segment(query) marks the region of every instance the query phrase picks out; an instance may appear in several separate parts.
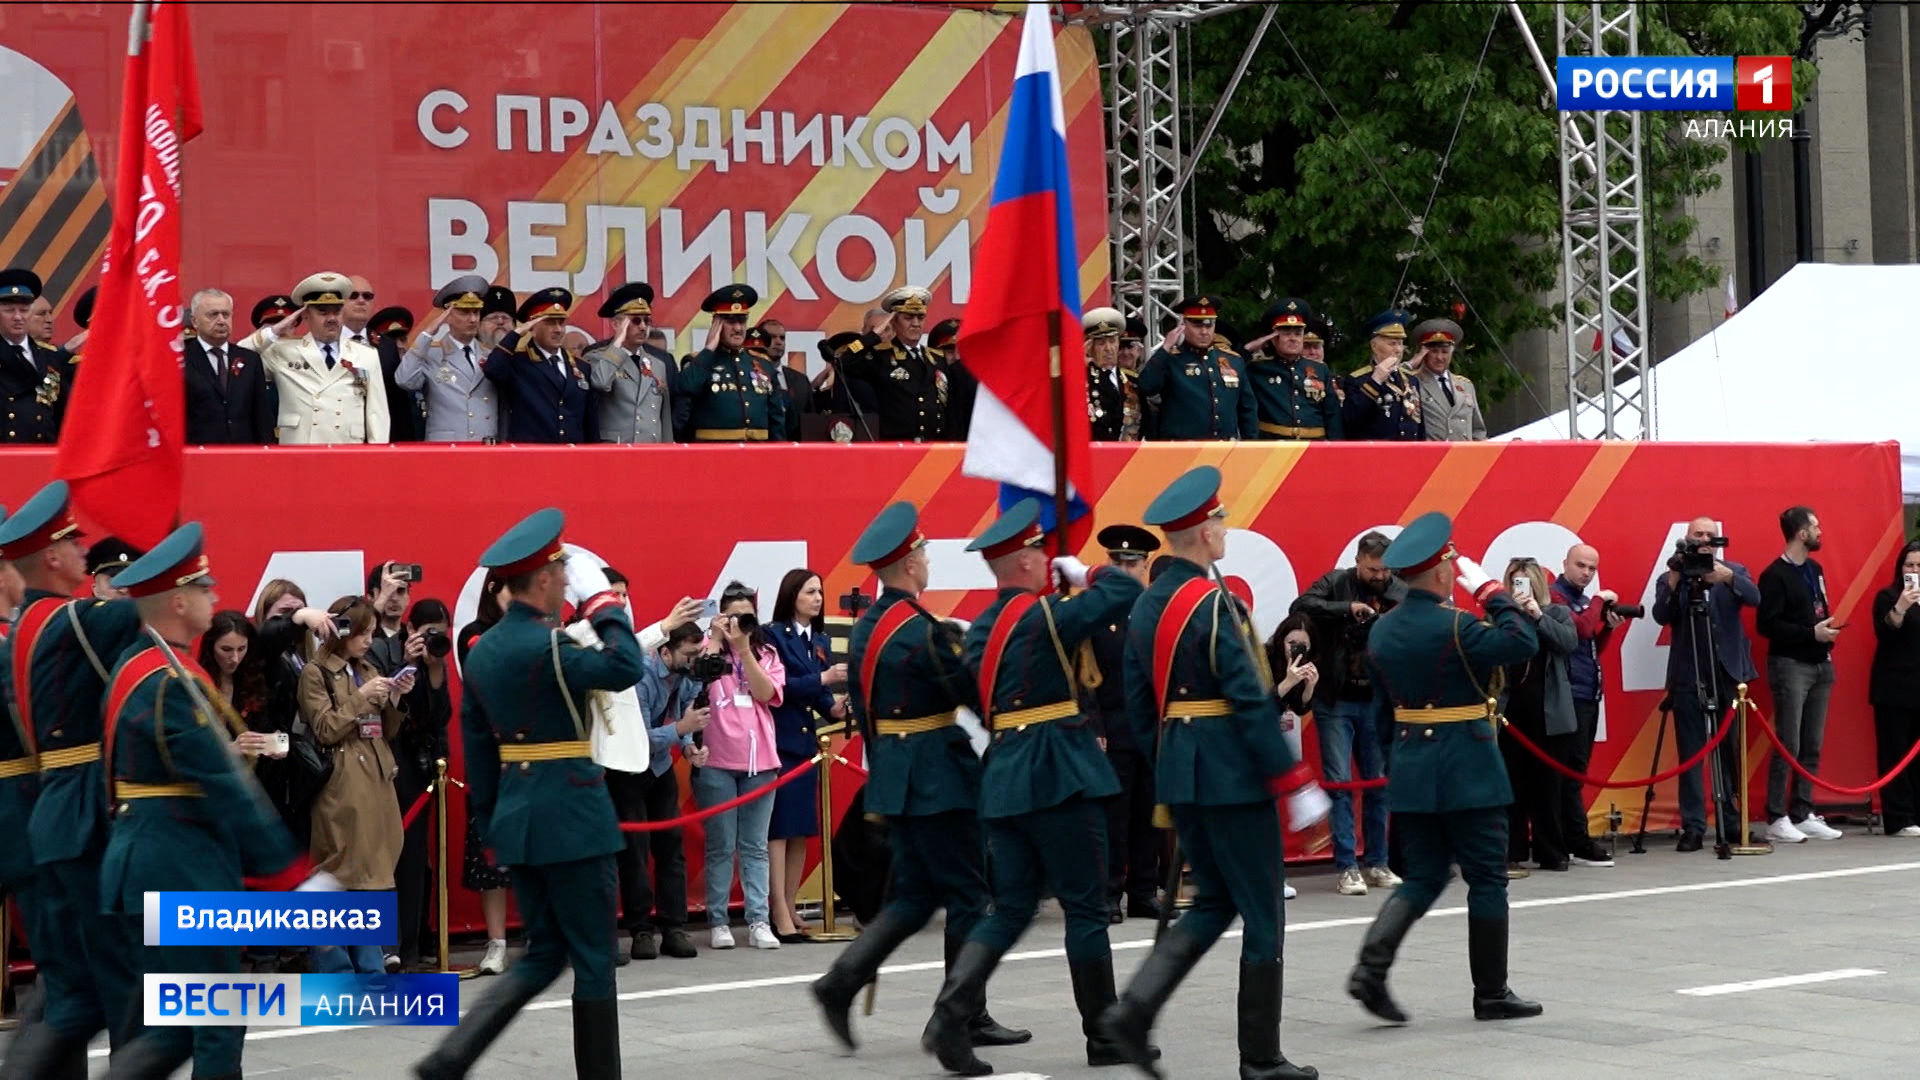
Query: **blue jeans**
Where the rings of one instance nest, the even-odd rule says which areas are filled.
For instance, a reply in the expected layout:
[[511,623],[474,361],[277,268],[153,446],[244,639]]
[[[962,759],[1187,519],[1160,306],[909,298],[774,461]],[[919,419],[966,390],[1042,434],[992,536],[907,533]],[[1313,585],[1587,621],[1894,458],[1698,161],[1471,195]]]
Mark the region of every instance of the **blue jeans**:
[[[1377,702],[1337,701],[1314,707],[1323,776],[1328,782],[1343,783],[1355,778],[1349,764],[1357,766],[1359,779],[1375,779],[1384,775],[1379,729],[1380,708]],[[1362,837],[1367,867],[1385,866],[1387,859],[1388,802],[1384,788],[1366,790],[1362,802]],[[1329,820],[1336,868],[1343,871],[1356,868],[1353,801],[1354,791],[1328,790],[1332,803]]]
[[[767,795],[705,820],[705,879],[706,913],[710,926],[726,926],[729,921],[728,911],[735,859],[737,855],[747,923],[769,923],[769,875],[768,834],[774,799]],[[728,770],[708,767],[693,771],[692,786],[697,805],[703,808],[723,803],[771,785],[779,774],[772,769],[749,776],[742,770]]]
[[340,974],[349,973],[376,974],[385,972],[383,949],[377,945],[352,945],[348,946],[317,946],[312,948],[310,960],[313,972],[317,974]]

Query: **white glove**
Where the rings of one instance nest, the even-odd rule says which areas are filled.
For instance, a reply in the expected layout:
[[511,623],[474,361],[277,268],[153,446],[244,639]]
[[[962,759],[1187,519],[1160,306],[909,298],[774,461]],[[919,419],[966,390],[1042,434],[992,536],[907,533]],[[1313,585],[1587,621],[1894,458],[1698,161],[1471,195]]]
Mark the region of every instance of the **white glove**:
[[293,891],[298,892],[337,892],[344,891],[344,887],[338,879],[329,872],[319,871],[310,876]]
[[572,553],[565,559],[565,570],[567,578],[567,600],[576,606],[594,596],[611,589],[611,585],[603,569],[589,557],[578,553]]
[[1454,562],[1456,570],[1457,582],[1466,588],[1469,593],[1475,593],[1484,585],[1493,579],[1477,564],[1463,555],[1456,555]]
[[1057,579],[1074,588],[1084,588],[1091,570],[1077,558],[1069,556],[1055,557],[1050,563]]
[[1310,783],[1287,797],[1287,824],[1290,831],[1297,832],[1302,831],[1324,820],[1330,812],[1331,799],[1317,783]]

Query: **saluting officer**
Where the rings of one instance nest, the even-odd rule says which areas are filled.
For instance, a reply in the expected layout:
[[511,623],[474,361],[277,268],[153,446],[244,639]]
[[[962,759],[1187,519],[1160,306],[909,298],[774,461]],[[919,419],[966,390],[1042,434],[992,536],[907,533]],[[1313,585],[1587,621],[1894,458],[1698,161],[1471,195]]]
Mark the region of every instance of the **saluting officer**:
[[881,308],[892,316],[890,339],[871,332],[862,338],[863,349],[845,353],[840,360],[850,379],[867,383],[879,401],[877,431],[880,440],[923,442],[947,439],[947,412],[950,390],[944,354],[922,342],[931,293],[925,288],[906,286],[892,290],[882,299]]
[[1291,751],[1281,731],[1272,678],[1238,604],[1208,573],[1226,553],[1225,509],[1218,502],[1220,470],[1204,465],[1177,479],[1150,504],[1143,519],[1166,533],[1173,561],[1133,606],[1126,659],[1128,710],[1138,739],[1154,748],[1158,801],[1170,807],[1182,853],[1191,866],[1198,894],[1185,916],[1161,937],[1121,998],[1102,1018],[1101,1031],[1121,1046],[1126,1060],[1145,1067],[1153,1054],[1147,1040],[1154,1021],[1172,993],[1238,914],[1243,921],[1237,1024],[1241,1080],[1314,1080],[1318,1070],[1289,1063],[1280,1049],[1284,869],[1280,820],[1273,799],[1285,797],[1290,827],[1299,831],[1325,818],[1330,801]]
[[651,307],[655,294],[649,283],[631,282],[613,291],[597,310],[600,318],[613,320],[613,338],[587,353],[592,388],[599,394],[599,434],[602,441],[625,444],[673,442],[670,384],[673,377],[672,355],[645,342],[652,326]]
[[397,368],[395,382],[401,389],[422,394],[425,406],[425,441],[430,443],[495,442],[498,434],[498,396],[493,383],[484,376],[483,364],[490,349],[477,339],[488,284],[482,276],[469,274],[454,279],[437,292],[433,303],[445,313],[440,327],[433,335],[419,334]]
[[[1541,1005],[1520,999],[1508,988],[1507,810],[1513,796],[1496,738],[1500,666],[1525,661],[1537,652],[1536,630],[1501,584],[1452,548],[1452,521],[1443,513],[1430,511],[1406,526],[1385,552],[1384,563],[1408,584],[1406,600],[1378,618],[1366,646],[1375,683],[1392,701],[1395,715],[1388,792],[1407,867],[1405,879],[1381,908],[1365,937],[1348,990],[1374,1016],[1399,1024],[1409,1019],[1387,992],[1387,973],[1406,933],[1439,897],[1455,864],[1468,885],[1468,933],[1475,1019],[1494,1020],[1540,1015]],[[1483,605],[1487,619],[1477,619],[1448,603],[1457,581]]]
[[1213,297],[1200,296],[1179,301],[1173,309],[1183,320],[1146,362],[1138,381],[1140,393],[1158,399],[1157,438],[1167,440],[1251,439],[1258,437],[1258,414],[1243,358],[1214,346],[1217,305]]
[[[190,644],[210,628],[217,599],[198,523],[188,523],[116,575],[111,585],[130,594],[144,626],[172,649],[172,661],[151,636],[140,635],[118,660],[106,699],[107,796],[114,818],[101,872],[102,901],[137,943],[142,937],[144,898],[150,892],[287,891],[300,886],[310,867],[304,845],[297,846],[247,766],[270,745],[267,736],[249,731],[218,693],[210,676],[191,659]],[[240,1078],[246,1026],[146,1027],[113,1058],[114,1077],[161,1080],[192,1057],[194,1077]],[[240,950],[233,946],[144,946],[142,972],[184,974],[241,974]],[[313,887],[339,889],[331,875],[318,875]]]
[[1424,321],[1416,327],[1413,335],[1418,352],[1409,366],[1420,391],[1426,436],[1431,441],[1483,441],[1488,436],[1480,409],[1475,386],[1470,378],[1453,370],[1456,349],[1462,337],[1461,327],[1451,319],[1436,318]]
[[29,753],[37,756],[41,789],[23,835],[37,865],[38,939],[32,942],[45,984],[44,1021],[11,1048],[8,1062],[25,1076],[57,1075],[60,1067],[84,1069],[86,1043],[105,1026],[115,1050],[124,1045],[139,1017],[139,928],[102,912],[100,868],[109,829],[102,762],[102,701],[113,662],[139,638],[139,615],[130,600],[73,599],[90,581],[65,482],[55,480],[0,524],[0,557],[17,566],[28,588],[10,640],[13,703]]
[[991,913],[972,930],[937,998],[928,1037],[942,1066],[961,1075],[987,1075],[993,1069],[973,1055],[964,1021],[984,1005],[988,977],[1034,919],[1043,888],[1050,888],[1065,913],[1067,959],[1089,1066],[1122,1065],[1127,1059],[1097,1028],[1102,1012],[1116,1000],[1105,896],[1106,802],[1120,792],[1119,782],[1079,704],[1075,660],[1082,645],[1134,603],[1143,587],[1137,579],[1109,566],[1092,571],[1070,556],[1050,564],[1067,584],[1088,590],[1067,598],[1046,596],[1052,582],[1036,500],[1017,502],[967,548],[985,557],[999,586],[997,597],[972,624],[964,639],[967,671],[979,684],[982,723],[991,733],[978,805],[993,863]]
[[241,345],[259,351],[264,369],[272,376],[278,400],[277,436],[281,445],[382,444],[390,442],[391,421],[380,354],[372,347],[355,340],[343,330],[342,311],[353,285],[345,275],[321,271],[302,280],[291,293],[300,310],[256,331]]
[[[1099,680],[1088,696],[1097,717],[1096,727],[1120,786],[1120,796],[1108,801],[1108,903],[1110,923],[1121,923],[1128,917],[1156,919],[1162,914],[1157,896],[1164,833],[1153,824],[1154,790],[1152,764],[1139,746],[1127,716],[1123,664],[1130,609],[1122,609],[1093,635],[1091,648]],[[1142,527],[1120,524],[1101,529],[1095,540],[1106,552],[1110,566],[1135,578],[1143,588],[1148,584],[1148,559],[1162,547],[1158,538]]]
[[1391,310],[1376,315],[1366,324],[1372,361],[1348,375],[1342,411],[1347,437],[1354,440],[1397,441],[1423,441],[1425,437],[1419,387],[1402,365],[1410,315],[1403,311]]
[[692,442],[762,442],[786,432],[784,398],[768,365],[744,351],[748,317],[759,296],[751,286],[734,284],[715,291],[702,302],[702,310],[713,316],[706,347],[682,366],[674,387],[676,427],[689,429]]
[[1249,368],[1259,413],[1259,432],[1264,439],[1335,440],[1341,439],[1341,407],[1331,371],[1323,362],[1303,357],[1306,333],[1314,314],[1306,301],[1288,297],[1270,307],[1263,320],[1270,334],[1250,344],[1249,349],[1267,348],[1256,355]]
[[33,271],[23,268],[0,269],[0,394],[7,416],[4,443],[55,443],[58,438],[66,401],[80,358],[35,338],[28,333],[28,316],[33,303],[44,295],[42,281]]
[[[621,598],[592,559],[564,551],[562,512],[549,508],[533,514],[509,530],[482,555],[480,563],[503,579],[513,601],[502,619],[474,644],[465,664],[462,715],[469,806],[476,834],[509,874],[529,936],[528,951],[465,1016],[458,1028],[415,1068],[425,1080],[462,1077],[521,1009],[572,964],[575,1067],[581,1080],[611,1080],[621,1075],[614,965],[617,880],[614,856],[626,846],[601,767],[591,760],[589,693],[632,688],[644,672],[646,662]],[[566,602],[594,627],[605,648],[580,648],[555,625]]]
[[533,293],[520,306],[516,315],[525,329],[517,336],[509,333],[482,363],[483,375],[494,384],[508,411],[505,441],[529,443],[576,443],[597,441],[597,417],[585,362],[563,344],[567,318],[575,299],[567,289],[552,287]]
[[1082,318],[1088,356],[1088,410],[1093,441],[1136,441],[1140,440],[1141,400],[1135,373],[1119,366],[1120,339],[1125,329],[1125,318],[1117,309],[1102,307],[1089,310]]
[[[832,1034],[851,1050],[856,1047],[848,1016],[854,999],[893,950],[927,924],[936,908],[945,908],[945,966],[951,975],[962,945],[984,915],[989,893],[978,817],[982,766],[954,712],[961,705],[978,712],[978,688],[964,668],[962,640],[916,599],[928,585],[928,563],[914,505],[902,501],[886,508],[867,528],[853,548],[852,561],[873,569],[883,589],[850,633],[847,691],[867,748],[870,774],[862,791],[865,813],[890,819],[891,900],[811,989]],[[1030,1041],[1031,1032],[1002,1028],[987,1012],[983,996],[965,1024],[973,1046],[1010,1045]]]

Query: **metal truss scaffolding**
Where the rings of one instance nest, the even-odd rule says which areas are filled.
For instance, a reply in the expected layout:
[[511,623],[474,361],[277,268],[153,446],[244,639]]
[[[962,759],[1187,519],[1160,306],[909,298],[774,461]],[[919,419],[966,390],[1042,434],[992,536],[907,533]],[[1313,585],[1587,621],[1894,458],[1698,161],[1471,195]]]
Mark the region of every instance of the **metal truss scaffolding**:
[[1177,183],[1183,165],[1182,116],[1178,44],[1182,23],[1150,11],[1128,13],[1105,24],[1108,48],[1104,63],[1108,94],[1111,234],[1114,258],[1113,288],[1116,305],[1139,313],[1151,329],[1157,327],[1183,289],[1186,278],[1186,225]]

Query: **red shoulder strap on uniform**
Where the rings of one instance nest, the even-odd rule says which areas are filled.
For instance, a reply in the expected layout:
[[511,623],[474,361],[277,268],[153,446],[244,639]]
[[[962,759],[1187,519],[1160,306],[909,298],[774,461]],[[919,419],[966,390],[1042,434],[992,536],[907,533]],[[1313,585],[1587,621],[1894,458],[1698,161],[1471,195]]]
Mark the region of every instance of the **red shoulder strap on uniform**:
[[1168,699],[1172,662],[1181,636],[1199,606],[1215,589],[1213,583],[1204,578],[1194,578],[1180,587],[1166,605],[1156,629],[1154,641],[1153,669],[1156,709],[1164,709]]
[[68,601],[55,597],[44,597],[28,606],[17,621],[12,638],[12,672],[22,738],[30,755],[37,756],[37,735],[30,706],[30,676],[33,651],[40,633]]
[[115,793],[115,743],[118,720],[122,709],[136,689],[147,679],[168,667],[165,657],[158,648],[149,648],[126,660],[115,674],[108,688],[103,723],[103,751],[104,769],[109,805],[117,801]]
[[1040,598],[1034,593],[1023,593],[1009,601],[999,612],[989,633],[980,675],[981,709],[981,720],[990,730],[995,687],[1001,660],[1012,633],[1024,615]]
[[871,696],[879,660],[891,639],[905,624],[913,619],[916,614],[915,606],[902,600],[896,603],[880,616],[874,630],[867,643],[866,651],[861,660],[861,691],[864,696]]

